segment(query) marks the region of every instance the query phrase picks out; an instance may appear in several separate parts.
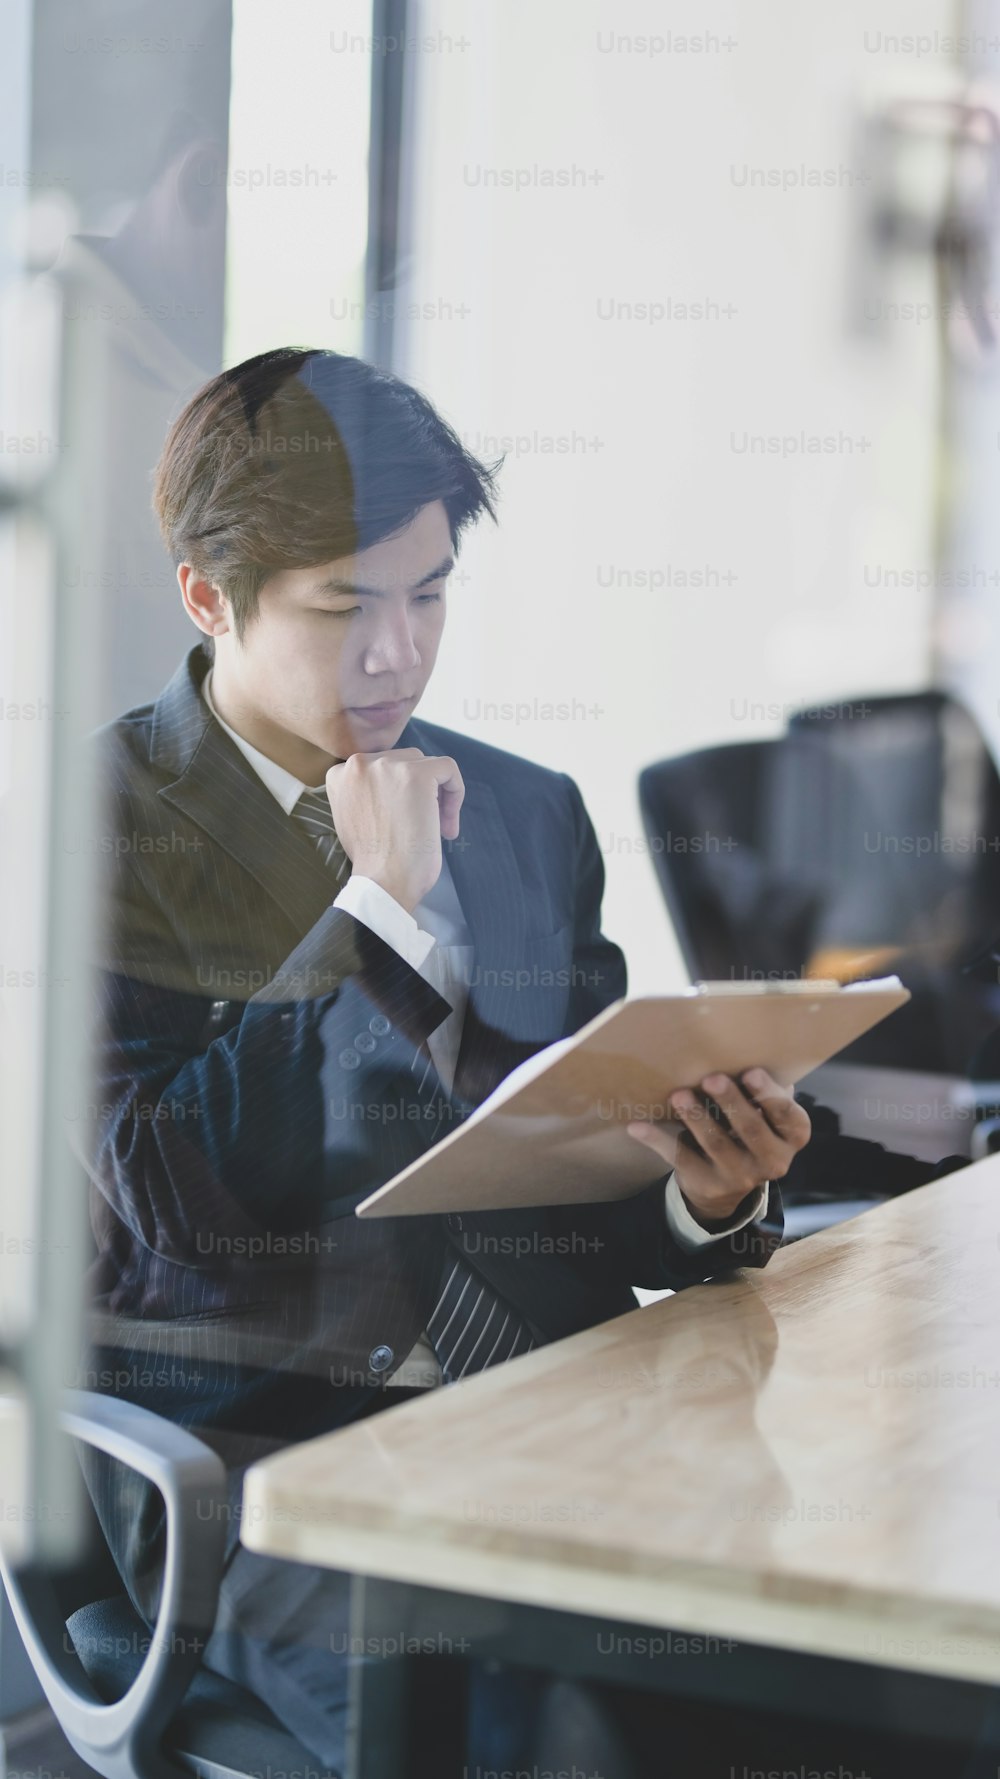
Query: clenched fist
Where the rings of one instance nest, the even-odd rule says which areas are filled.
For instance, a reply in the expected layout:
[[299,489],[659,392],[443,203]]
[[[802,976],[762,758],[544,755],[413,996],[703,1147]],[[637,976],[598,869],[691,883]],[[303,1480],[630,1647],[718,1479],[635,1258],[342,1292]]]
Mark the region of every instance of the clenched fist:
[[447,756],[427,756],[415,748],[397,748],[378,753],[356,753],[327,771],[325,783],[337,833],[355,873],[377,882],[410,914],[438,880],[442,864],[441,838],[456,839],[459,833],[459,814],[466,789],[455,761]]

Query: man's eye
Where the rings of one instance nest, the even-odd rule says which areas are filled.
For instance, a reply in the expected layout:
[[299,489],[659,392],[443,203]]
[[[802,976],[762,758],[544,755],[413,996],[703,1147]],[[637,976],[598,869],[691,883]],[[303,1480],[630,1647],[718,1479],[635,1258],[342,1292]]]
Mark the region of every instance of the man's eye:
[[337,609],[327,608],[317,608],[325,615],[341,619],[351,617],[362,610],[361,606],[356,606],[352,608]]
[[417,603],[440,603],[442,596],[440,591],[428,593],[418,595]]

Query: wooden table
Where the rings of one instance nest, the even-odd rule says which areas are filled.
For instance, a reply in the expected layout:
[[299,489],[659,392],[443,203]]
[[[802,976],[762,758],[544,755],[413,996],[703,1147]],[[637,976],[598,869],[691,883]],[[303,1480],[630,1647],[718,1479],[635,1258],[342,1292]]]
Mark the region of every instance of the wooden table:
[[766,1270],[694,1288],[337,1433],[285,1451],[250,1470],[244,1490],[243,1538],[251,1549],[439,1591],[601,1619],[829,1658],[861,1670],[944,1677],[980,1688],[1000,1681],[1000,1157],[995,1157],[781,1251]]

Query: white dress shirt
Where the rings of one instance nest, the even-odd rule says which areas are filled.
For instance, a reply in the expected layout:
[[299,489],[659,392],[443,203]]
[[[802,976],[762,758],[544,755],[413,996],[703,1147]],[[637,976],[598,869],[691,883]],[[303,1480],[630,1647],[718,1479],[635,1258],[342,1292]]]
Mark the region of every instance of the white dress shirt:
[[[445,1089],[453,1087],[475,953],[447,860],[443,856],[441,874],[433,888],[410,915],[384,888],[365,876],[352,875],[334,899],[333,905],[353,915],[400,955],[451,1004],[452,1011],[426,1042]],[[239,735],[220,715],[211,698],[211,669],[203,681],[202,692],[210,711],[287,814],[291,815],[303,791],[325,792],[325,784],[310,788]],[[665,1191],[666,1217],[672,1236],[684,1249],[693,1250],[719,1239],[695,1221],[672,1173]],[[440,1383],[440,1368],[429,1342],[423,1336],[388,1384],[426,1385]],[[766,1214],[769,1190],[765,1185],[747,1216],[734,1229],[748,1225]]]

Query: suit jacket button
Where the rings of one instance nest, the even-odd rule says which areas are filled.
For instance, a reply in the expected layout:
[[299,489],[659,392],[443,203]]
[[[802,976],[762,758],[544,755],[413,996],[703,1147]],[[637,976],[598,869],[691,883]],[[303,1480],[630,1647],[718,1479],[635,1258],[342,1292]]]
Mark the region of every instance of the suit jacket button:
[[373,1349],[369,1356],[369,1367],[371,1371],[377,1374],[383,1373],[391,1366],[394,1356],[392,1347],[386,1345],[379,1345]]
[[359,1067],[361,1059],[356,1049],[352,1048],[347,1048],[342,1050],[338,1058],[340,1066],[346,1070],[352,1070]]
[[381,1014],[374,1014],[369,1021],[369,1031],[377,1037],[383,1036],[387,1035],[391,1028],[389,1019],[385,1016]]
[[369,1032],[363,1031],[354,1038],[354,1047],[360,1054],[371,1054],[376,1048],[376,1039]]

